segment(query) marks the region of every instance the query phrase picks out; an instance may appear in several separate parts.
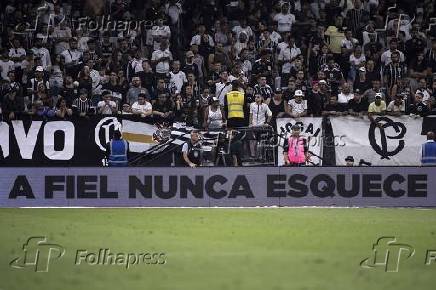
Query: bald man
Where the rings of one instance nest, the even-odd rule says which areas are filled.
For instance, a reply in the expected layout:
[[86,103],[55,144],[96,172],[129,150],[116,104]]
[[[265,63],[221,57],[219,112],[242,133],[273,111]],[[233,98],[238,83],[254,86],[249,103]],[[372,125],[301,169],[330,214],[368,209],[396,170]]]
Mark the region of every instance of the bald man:
[[427,133],[427,141],[422,146],[422,155],[421,162],[422,166],[436,166],[436,150],[435,133],[431,131]]

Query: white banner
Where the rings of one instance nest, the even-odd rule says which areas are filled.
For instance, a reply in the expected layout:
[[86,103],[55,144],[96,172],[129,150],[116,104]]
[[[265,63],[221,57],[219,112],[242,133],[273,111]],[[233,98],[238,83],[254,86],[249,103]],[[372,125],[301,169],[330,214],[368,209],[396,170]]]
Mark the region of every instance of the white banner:
[[[322,157],[323,150],[322,123],[322,117],[306,117],[302,118],[278,118],[276,122],[277,124],[277,134],[281,135],[278,151],[278,166],[284,166],[283,151],[283,147],[284,143],[290,136],[291,131],[291,127],[296,124],[302,128],[301,133],[303,137],[307,138],[310,151],[319,156]],[[312,156],[311,161],[312,163],[306,165],[322,165],[322,161],[316,156]]]
[[342,117],[330,118],[334,136],[342,136],[342,144],[335,147],[337,165],[345,165],[345,158],[353,155],[356,166],[361,159],[374,165],[379,166],[420,165],[421,151],[421,146],[426,140],[426,136],[421,136],[422,124],[422,119],[405,116],[399,117],[381,116],[376,118],[378,125],[370,122],[368,118]]

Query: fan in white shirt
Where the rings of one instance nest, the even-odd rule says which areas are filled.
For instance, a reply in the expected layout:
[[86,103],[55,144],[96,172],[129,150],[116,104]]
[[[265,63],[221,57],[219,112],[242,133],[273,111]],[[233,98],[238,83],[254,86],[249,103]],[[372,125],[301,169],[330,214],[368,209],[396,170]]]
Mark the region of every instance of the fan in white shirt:
[[173,69],[170,73],[170,88],[174,90],[174,91],[181,92],[183,85],[188,82],[186,76],[186,74],[182,71],[180,71],[180,61],[174,61],[172,65]]
[[82,57],[82,52],[76,47],[78,47],[77,40],[73,38],[73,39],[70,40],[70,48],[63,51],[61,54],[64,58],[66,66],[67,65],[75,65],[79,63]]
[[146,117],[152,115],[152,106],[145,98],[145,94],[139,94],[138,97],[138,101],[134,102],[131,108],[132,108],[132,113],[136,115],[140,115],[142,117]]
[[338,94],[338,101],[336,101],[340,104],[348,104],[349,101],[354,98],[354,95],[351,90],[351,85],[348,83],[344,83],[342,86],[341,92],[342,93]]
[[161,74],[165,74],[169,73],[169,69],[170,63],[173,59],[172,54],[169,50],[168,47],[168,43],[166,40],[162,40],[160,44],[160,48],[152,53],[152,59],[151,57],[152,62],[155,66],[155,72]]
[[151,33],[153,40],[153,48],[154,50],[158,50],[162,39],[170,39],[171,35],[171,31],[169,26],[164,26],[163,21],[164,20],[161,19],[157,20],[157,25],[152,27],[151,32]]
[[267,124],[271,121],[272,115],[272,113],[267,104],[263,103],[263,98],[261,94],[256,94],[255,97],[255,102],[251,103],[250,106],[250,118],[249,125],[254,127],[258,126],[262,126]]
[[292,99],[288,102],[289,110],[291,117],[303,117],[307,115],[307,100],[303,100],[304,95],[302,91],[300,90],[296,90],[294,94],[294,99]]
[[9,71],[13,71],[15,68],[14,63],[13,61],[9,59],[9,55],[8,55],[7,51],[5,51],[0,60],[0,62],[1,78],[4,80],[9,80],[8,77],[8,75]]
[[277,24],[277,28],[278,32],[291,32],[292,28],[292,26],[296,21],[295,15],[289,13],[289,4],[285,3],[286,4],[283,4],[281,8],[281,12],[275,15],[273,19]]
[[113,101],[111,99],[111,94],[107,91],[105,92],[103,92],[103,94],[102,101],[98,102],[97,106],[98,110],[98,113],[104,115],[111,115],[117,112],[117,104]]
[[283,64],[282,69],[282,73],[290,73],[291,68],[291,64],[300,54],[301,56],[301,50],[295,44],[295,40],[292,38],[290,38],[287,44],[285,41],[286,46],[283,45],[278,56],[278,59],[279,63]]

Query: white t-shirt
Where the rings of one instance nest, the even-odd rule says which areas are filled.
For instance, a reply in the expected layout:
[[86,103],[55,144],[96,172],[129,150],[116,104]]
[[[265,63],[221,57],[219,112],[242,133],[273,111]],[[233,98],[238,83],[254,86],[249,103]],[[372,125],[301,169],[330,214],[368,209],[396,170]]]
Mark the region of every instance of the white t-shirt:
[[349,60],[350,64],[355,66],[359,66],[364,62],[366,61],[366,58],[364,54],[360,54],[362,55],[358,58],[353,54],[351,54],[349,58]]
[[215,93],[215,95],[219,100],[221,106],[224,106],[224,102],[226,94],[231,91],[232,88],[230,83],[225,84],[225,83],[220,82],[215,84],[216,88]]
[[289,107],[290,107],[292,112],[300,114],[307,110],[307,100],[302,100],[301,103],[298,103],[294,100],[296,99],[291,99],[288,103]]
[[[170,49],[167,49],[164,51],[160,50],[155,50],[152,54],[152,61],[156,61],[163,57],[169,57],[170,61],[171,60],[173,59],[172,54],[169,50]],[[156,73],[158,73],[165,74],[169,72],[170,66],[169,61],[161,61],[156,64]]]
[[73,50],[69,49],[65,49],[61,54],[64,58],[65,60],[65,64],[69,64],[73,62],[74,61],[78,61],[82,56],[82,52],[77,49]]
[[264,103],[258,104],[254,102],[250,104],[250,115],[252,116],[252,120],[251,125],[255,126],[259,126],[263,125],[266,121],[266,115],[271,118],[272,114],[272,113],[267,104]]
[[354,94],[352,93],[347,94],[341,93],[339,94],[338,95],[338,103],[343,104],[348,104],[348,101],[354,98]]
[[281,32],[290,32],[292,27],[292,24],[296,22],[295,16],[292,13],[286,14],[279,13],[275,15],[273,20],[277,22],[278,24],[278,31]]
[[291,65],[290,60],[301,54],[301,52],[300,48],[299,48],[294,45],[291,49],[288,44],[287,46],[282,48],[278,56],[278,60],[282,61],[286,61],[285,62],[282,67],[282,73],[290,73],[291,67]]
[[50,66],[51,66],[51,61],[50,54],[49,50],[44,47],[38,48],[35,47],[31,49],[34,53],[35,58],[36,57],[40,57],[41,59],[43,68],[45,69]]
[[135,113],[146,114],[144,113],[151,111],[152,109],[152,104],[146,101],[144,104],[145,105],[141,105],[137,102],[135,102],[132,106],[132,112]]
[[163,27],[157,26],[153,26],[151,30],[151,34],[153,38],[153,46],[154,50],[158,50],[159,49],[160,43],[159,39],[161,38],[165,38],[169,39],[171,35],[171,31],[169,27],[170,26],[161,26]]
[[[107,105],[105,101],[101,101],[97,103],[98,111],[98,112],[103,115],[111,115],[113,113],[111,108],[116,108],[117,105],[116,104],[114,101],[109,101],[109,102]],[[105,108],[101,111],[100,112],[100,108],[104,108],[103,107]]]
[[180,93],[183,86],[185,82],[186,84],[187,82],[186,74],[182,71],[177,72],[179,73],[170,72],[170,85],[171,89],[173,87]]
[[[391,57],[392,53],[390,49],[387,49],[381,56],[381,61],[385,66],[392,62]],[[405,58],[404,57],[404,53],[398,50],[395,50],[399,53],[400,57],[400,62],[404,62]]]
[[13,71],[14,69],[14,62],[10,60],[6,61],[2,60],[0,60],[1,74],[2,79],[7,80],[8,80],[8,76],[7,75],[9,71]]

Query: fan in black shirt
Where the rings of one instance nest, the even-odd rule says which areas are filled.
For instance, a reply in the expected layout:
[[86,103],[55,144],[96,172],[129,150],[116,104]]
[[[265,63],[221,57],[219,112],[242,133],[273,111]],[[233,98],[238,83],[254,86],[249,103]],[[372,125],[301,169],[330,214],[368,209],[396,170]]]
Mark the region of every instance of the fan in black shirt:
[[348,104],[348,111],[350,115],[357,116],[367,113],[369,105],[369,103],[367,99],[362,97],[361,91],[357,88],[354,93],[354,98],[349,101]]
[[430,111],[429,107],[425,104],[423,102],[423,95],[419,90],[415,95],[415,103],[410,105],[408,110],[409,112],[409,114],[419,115],[419,116],[423,117],[427,116],[430,112]]

